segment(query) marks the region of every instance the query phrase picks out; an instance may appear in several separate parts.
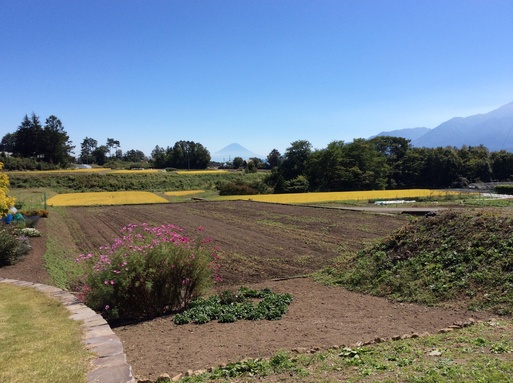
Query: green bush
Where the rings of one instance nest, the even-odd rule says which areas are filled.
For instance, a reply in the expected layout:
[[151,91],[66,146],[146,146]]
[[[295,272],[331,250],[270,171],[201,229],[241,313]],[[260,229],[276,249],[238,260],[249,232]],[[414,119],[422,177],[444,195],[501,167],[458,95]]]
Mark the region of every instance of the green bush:
[[255,180],[250,182],[246,182],[242,180],[238,180],[233,182],[227,182],[221,183],[218,187],[219,195],[246,195],[267,194],[271,192],[271,189],[261,180]]
[[211,240],[206,238],[191,239],[181,234],[182,230],[173,225],[151,227],[146,224],[139,225],[129,225],[121,230],[122,237],[108,247],[102,247],[97,255],[89,254],[79,256],[76,261],[86,265],[87,273],[82,277],[81,297],[87,305],[104,315],[108,319],[135,320],[150,318],[185,308],[193,299],[197,298],[214,283],[218,281],[219,258],[215,249],[211,244]]
[[0,229],[0,266],[12,265],[18,261],[31,250],[28,237],[19,233],[17,229],[14,225],[4,225],[2,222]]
[[513,185],[503,184],[505,185],[497,185],[495,188],[496,193],[498,194],[502,194],[513,195]]

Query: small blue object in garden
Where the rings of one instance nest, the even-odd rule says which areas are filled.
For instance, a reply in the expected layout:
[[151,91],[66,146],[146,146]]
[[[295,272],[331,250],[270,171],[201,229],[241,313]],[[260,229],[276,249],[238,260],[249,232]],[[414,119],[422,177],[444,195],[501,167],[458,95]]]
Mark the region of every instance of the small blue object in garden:
[[6,224],[10,224],[13,220],[13,217],[11,213],[8,213],[7,216],[2,218],[2,222],[3,220]]

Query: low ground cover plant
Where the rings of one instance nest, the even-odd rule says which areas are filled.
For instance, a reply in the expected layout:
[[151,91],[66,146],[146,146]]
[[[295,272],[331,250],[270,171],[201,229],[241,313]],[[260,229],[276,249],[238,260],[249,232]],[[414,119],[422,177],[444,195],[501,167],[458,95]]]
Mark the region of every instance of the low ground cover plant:
[[86,268],[86,272],[80,283],[81,298],[88,306],[101,313],[108,319],[135,320],[151,318],[188,307],[192,300],[199,297],[209,288],[219,280],[219,256],[210,239],[201,236],[201,227],[198,231],[198,238],[190,238],[184,235],[182,229],[171,224],[153,227],[147,224],[138,225],[132,224],[121,229],[121,236],[108,246],[101,247],[96,254],[82,254],[75,260]]
[[344,286],[359,291],[402,300],[430,304],[449,302],[466,305],[469,309],[488,309],[500,314],[511,314],[513,310],[513,239],[510,234],[513,227],[513,217],[504,210],[496,210],[458,211],[442,212],[435,216],[418,218],[392,235],[373,246],[354,254],[345,254],[338,259],[335,265],[326,269],[318,275],[319,279]]
[[[218,295],[214,295],[207,299],[200,298],[191,302],[189,309],[182,313],[175,315],[173,319],[174,323],[178,325],[190,323],[201,324],[216,320],[221,323],[225,323],[234,322],[241,319],[246,320],[279,320],[286,312],[293,299],[290,294],[277,294],[269,289],[254,290],[242,287],[235,292],[228,290],[224,291]],[[258,298],[258,302],[252,302]]]

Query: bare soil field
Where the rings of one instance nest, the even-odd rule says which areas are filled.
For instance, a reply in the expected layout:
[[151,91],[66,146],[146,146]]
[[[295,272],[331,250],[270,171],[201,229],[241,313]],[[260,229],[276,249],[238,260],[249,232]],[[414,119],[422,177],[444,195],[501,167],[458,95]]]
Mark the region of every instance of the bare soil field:
[[[203,369],[247,357],[268,357],[277,351],[298,348],[327,347],[413,333],[434,332],[459,320],[488,318],[488,314],[396,303],[383,299],[350,292],[342,288],[321,286],[305,276],[327,265],[343,250],[359,250],[367,244],[387,235],[407,222],[407,216],[380,214],[298,206],[268,204],[244,201],[228,202],[202,202],[161,205],[67,208],[68,225],[82,252],[89,252],[112,242],[124,225],[131,223],[165,224],[171,223],[181,227],[191,236],[200,225],[219,248],[222,259],[222,288],[236,288],[243,286],[254,288],[268,287],[277,292],[292,294],[294,300],[284,318],[278,321],[244,321],[222,324],[213,322],[201,325],[174,325],[171,316],[114,328],[124,345],[128,360],[137,378],[155,379],[161,372],[173,375],[192,369]],[[32,281],[44,282],[45,274],[41,274],[43,246],[38,246],[20,264],[0,269],[0,276]]]

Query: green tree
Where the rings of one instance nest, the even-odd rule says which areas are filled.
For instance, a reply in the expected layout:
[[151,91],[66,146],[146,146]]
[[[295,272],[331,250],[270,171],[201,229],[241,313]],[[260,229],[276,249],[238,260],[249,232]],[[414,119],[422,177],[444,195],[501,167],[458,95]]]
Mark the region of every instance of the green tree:
[[293,142],[292,142],[290,147],[286,150],[283,161],[280,167],[282,174],[286,181],[291,180],[301,175],[304,175],[306,169],[307,163],[312,151],[312,146],[310,142],[306,140],[298,140]]
[[257,157],[253,157],[249,159],[250,163],[251,161],[257,169],[261,169],[265,168],[265,164],[264,164],[263,160]]
[[394,181],[397,188],[429,187],[430,184],[429,179],[428,159],[432,150],[427,148],[410,148],[394,168],[396,171],[394,174]]
[[472,182],[489,182],[492,178],[492,170],[489,150],[482,145],[474,147],[470,146],[464,146],[456,152],[461,161],[461,175],[469,181]]
[[143,151],[132,149],[126,152],[123,158],[124,161],[131,162],[142,162],[147,160],[145,159],[147,159]]
[[[160,169],[166,168],[168,166],[167,161],[169,156],[166,152],[166,149],[162,148],[157,145],[155,147],[151,153],[151,159],[153,167]],[[169,152],[169,148],[168,146],[168,150]]]
[[242,157],[235,157],[232,162],[232,165],[233,169],[238,169],[242,167],[243,167],[244,161]]
[[449,147],[442,148],[442,146],[429,151],[426,167],[427,173],[427,179],[428,181],[426,186],[432,188],[445,188],[458,183],[462,173],[462,162],[453,148]]
[[184,169],[206,169],[211,159],[210,153],[204,146],[199,143],[196,143],[192,141],[177,141],[172,150],[170,158],[170,166],[172,167]]
[[117,150],[120,146],[120,141],[116,140],[115,140],[112,138],[107,138],[107,141],[106,146],[108,149],[109,157],[113,157],[112,153],[111,153],[113,149]]
[[0,143],[0,152],[7,153],[13,153],[15,145],[16,139],[16,133],[8,133],[3,136],[3,137]]
[[97,147],[92,151],[92,156],[94,159],[94,163],[95,163],[100,166],[102,166],[106,163],[107,159],[107,155],[109,151],[108,147],[105,145],[101,145]]
[[66,167],[70,164],[71,152],[74,148],[60,120],[56,116],[52,115],[46,119],[42,135],[43,137],[42,141],[44,144],[44,161],[54,164],[58,164],[63,167]]
[[98,143],[95,139],[88,137],[86,137],[81,144],[81,151],[79,159],[81,163],[87,163],[85,164],[93,163],[94,161],[93,152],[97,147]]
[[267,161],[269,165],[269,168],[272,169],[275,167],[279,167],[281,165],[282,157],[280,153],[277,149],[273,149],[267,156]]
[[401,163],[406,154],[411,147],[410,140],[401,137],[385,136],[378,136],[370,139],[370,142],[375,145],[377,151],[385,156],[388,167],[389,174],[387,176],[387,188],[397,188],[399,180],[401,177]]
[[37,159],[41,157],[43,153],[42,151],[43,145],[43,129],[38,117],[33,112],[32,114],[30,120],[26,114],[21,124],[18,128],[15,135],[15,141],[13,149],[13,155],[21,157]]
[[513,153],[502,150],[500,151],[491,153],[490,158],[493,176],[494,180],[505,181],[509,181],[513,180]]

